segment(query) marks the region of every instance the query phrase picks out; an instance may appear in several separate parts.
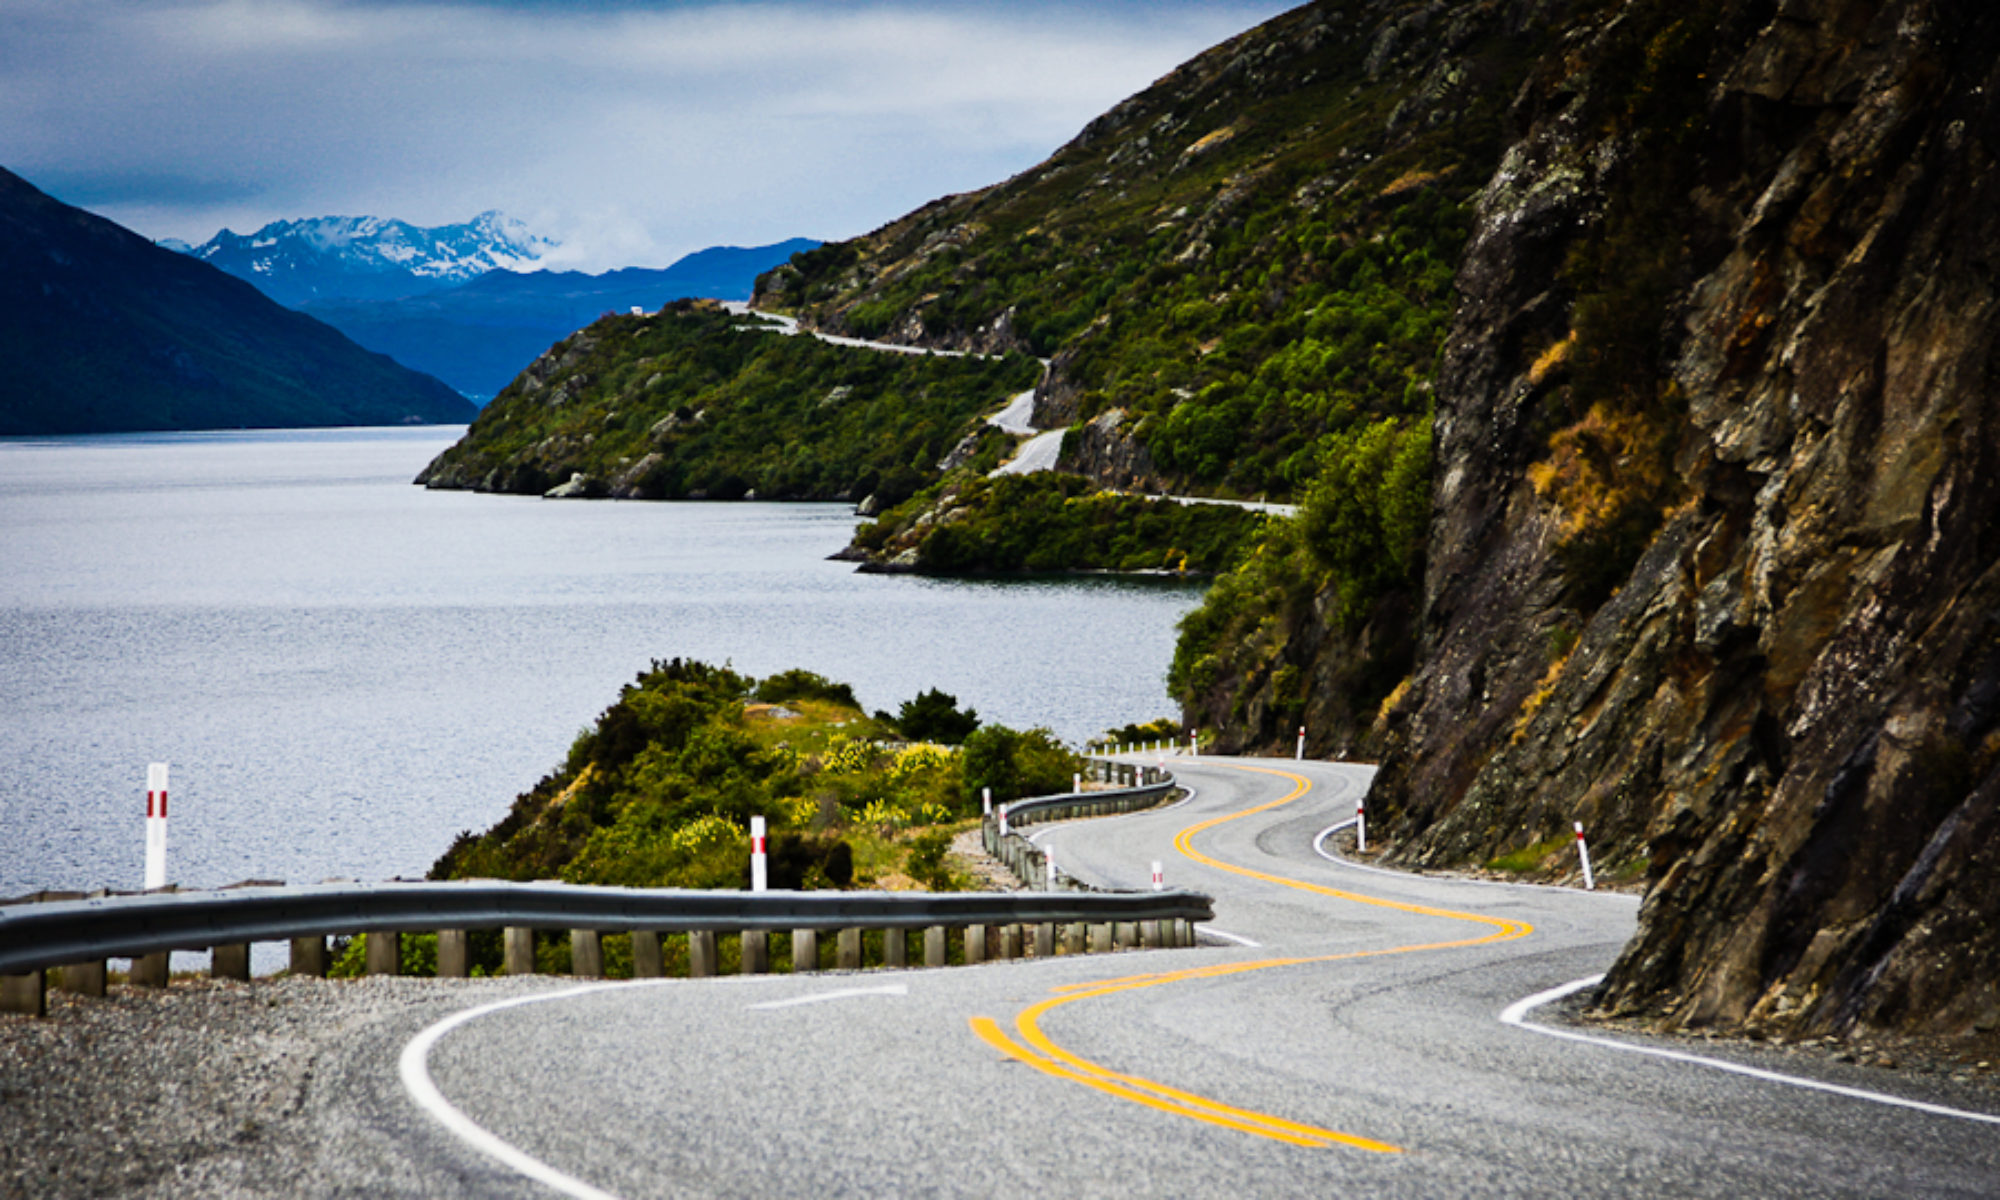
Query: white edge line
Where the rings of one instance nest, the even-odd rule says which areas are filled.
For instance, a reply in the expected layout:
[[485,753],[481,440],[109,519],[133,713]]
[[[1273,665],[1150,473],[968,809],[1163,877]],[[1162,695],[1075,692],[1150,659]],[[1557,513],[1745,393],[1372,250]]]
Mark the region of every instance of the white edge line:
[[1204,925],[1196,927],[1199,932],[1251,948],[1261,948],[1262,944],[1245,936],[1231,933]]
[[402,1082],[415,1103],[461,1141],[519,1173],[550,1188],[581,1200],[615,1200],[619,1198],[534,1158],[476,1124],[442,1095],[429,1073],[427,1063],[429,1052],[442,1037],[461,1025],[500,1010],[630,986],[623,982],[587,986],[499,1001],[458,1012],[426,1028],[406,1045],[398,1061]]
[[1409,881],[1427,881],[1459,886],[1522,889],[1605,898],[1615,898],[1637,905],[1641,899],[1626,893],[1608,890],[1591,890],[1555,885],[1423,875],[1362,864],[1341,856],[1325,848],[1325,840],[1333,834],[1356,824],[1356,818],[1351,817],[1325,828],[1313,839],[1312,848],[1321,858],[1348,869]]
[[773,1010],[863,996],[880,995],[902,996],[908,994],[908,987],[905,983],[876,987],[840,989],[784,999],[757,1003],[746,1006],[751,1010]]
[[1546,1036],[1728,1072],[1775,1083],[1964,1120],[2000,1125],[2000,1115],[1981,1113],[1784,1074],[1722,1060],[1662,1048],[1597,1037],[1525,1022],[1527,1015],[1535,1009],[1600,983],[1605,976],[1594,975],[1534,994],[1509,1005],[1499,1016],[1501,1023]]

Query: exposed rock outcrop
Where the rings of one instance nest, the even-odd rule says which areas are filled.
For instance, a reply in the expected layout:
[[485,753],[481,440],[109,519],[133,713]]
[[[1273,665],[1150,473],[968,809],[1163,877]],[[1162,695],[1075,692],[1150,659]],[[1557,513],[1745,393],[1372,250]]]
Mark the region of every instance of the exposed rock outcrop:
[[[1611,974],[1599,1004],[1681,1025],[1765,1025],[1812,1033],[1869,1025],[1955,1035],[2000,1024],[2000,889],[1992,884],[2000,829],[2000,411],[1995,402],[2000,236],[2000,13],[1975,0],[1790,0],[1708,4],[1689,14],[1635,2],[1580,30],[1516,106],[1526,131],[1483,196],[1438,394],[1436,491],[1419,670],[1382,728],[1389,753],[1370,805],[1416,862],[1461,861],[1546,841],[1582,819],[1605,866],[1650,881],[1640,931]],[[1591,393],[1588,373],[1622,353],[1589,324],[1606,303],[1658,316],[1660,336],[1625,358],[1655,376],[1642,387]],[[1590,536],[1605,490],[1651,496],[1636,562]],[[1622,266],[1654,290],[1590,283],[1576,267],[1612,245],[1640,248]],[[1634,81],[1630,64],[1665,59],[1663,73]],[[1609,562],[1616,592],[1587,584]]]

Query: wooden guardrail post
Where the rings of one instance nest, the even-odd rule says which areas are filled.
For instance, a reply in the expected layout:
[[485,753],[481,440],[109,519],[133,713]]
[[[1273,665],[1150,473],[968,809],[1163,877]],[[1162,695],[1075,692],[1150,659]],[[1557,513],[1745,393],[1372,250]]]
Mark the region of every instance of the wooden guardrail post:
[[664,953],[658,931],[635,930],[630,934],[634,974],[634,978],[660,978],[665,976]]
[[702,930],[689,932],[689,974],[691,978],[711,977],[717,974],[718,968],[715,935],[713,931]]
[[503,972],[508,975],[532,975],[535,971],[534,933],[530,927],[506,927],[503,931]]
[[816,972],[819,968],[818,937],[817,930],[805,929],[794,931],[792,935],[792,956],[794,973],[805,973]]
[[1139,944],[1137,922],[1120,921],[1113,923],[1113,944],[1118,949],[1133,948]]
[[[151,954],[141,954],[132,961],[132,970],[126,971],[126,982],[137,988],[164,988],[170,979],[175,958],[171,950],[157,950]],[[167,884],[158,888],[145,888],[150,892],[179,892],[179,884]],[[148,837],[153,829],[148,823]]]
[[595,929],[571,929],[570,934],[572,976],[582,978],[602,978],[604,973],[601,934]]
[[170,951],[161,951],[132,958],[127,981],[133,986],[142,987],[163,988],[168,986],[170,973]]
[[39,1018],[46,1016],[46,972],[41,969],[32,972],[0,976],[0,1011],[12,1012]]
[[1141,943],[1145,948],[1162,948],[1165,944],[1162,931],[1162,922],[1158,920],[1149,920],[1140,923]]
[[742,974],[766,974],[769,968],[768,953],[768,932],[761,930],[751,930],[740,933],[740,969]]
[[1066,954],[1084,954],[1087,950],[1087,925],[1081,922],[1071,922],[1064,926],[1063,945]]
[[227,979],[246,982],[250,979],[250,946],[246,943],[229,943],[211,947],[211,979]]
[[988,926],[974,924],[964,928],[964,947],[963,962],[968,965],[974,965],[984,962],[987,956]]
[[[55,986],[75,994],[102,998],[106,994],[108,974],[105,961],[99,960],[62,965],[53,975],[44,975],[49,986]],[[79,891],[45,891],[38,894],[39,901],[78,900],[86,898],[86,893]],[[100,898],[109,894],[108,890],[100,889],[87,895]]]
[[1023,948],[1023,933],[1022,926],[1018,924],[1010,924],[1003,927],[1001,938],[1001,957],[1006,960],[1021,959]]
[[1112,923],[1096,922],[1089,925],[1090,950],[1094,953],[1109,953],[1114,949],[1113,928]]
[[327,943],[325,936],[311,936],[297,937],[290,940],[289,969],[291,974],[306,977],[325,978],[329,968]]
[[376,931],[365,935],[365,969],[367,974],[393,976],[400,973],[401,935],[399,931]]
[[437,931],[436,974],[438,978],[465,978],[469,976],[470,966],[469,933],[463,929],[445,929]]
[[107,994],[107,980],[108,974],[105,961],[100,959],[89,962],[68,964],[60,968],[60,985],[64,990],[81,995],[101,998]]
[[1045,922],[1034,925],[1033,942],[1033,953],[1036,958],[1050,958],[1055,956],[1055,924]]
[[947,928],[942,926],[930,926],[924,930],[924,962],[926,967],[944,967],[948,961]]
[[[862,930],[858,927],[839,930],[837,935],[836,956],[836,968],[843,970],[859,970],[862,964]],[[888,933],[898,933],[901,931],[884,931]]]
[[908,966],[908,929],[897,927],[883,929],[883,944],[882,965],[886,968],[904,968]]

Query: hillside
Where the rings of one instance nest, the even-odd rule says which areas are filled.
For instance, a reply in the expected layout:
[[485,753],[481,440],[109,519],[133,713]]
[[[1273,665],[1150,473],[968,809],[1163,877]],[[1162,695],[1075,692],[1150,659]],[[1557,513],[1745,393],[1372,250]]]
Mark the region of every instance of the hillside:
[[[1053,358],[1036,398],[1036,424],[1070,428],[1060,464],[1107,488],[1300,501],[1306,520],[1275,525],[1227,557],[1242,564],[1185,625],[1170,684],[1192,719],[1218,732],[1225,746],[1277,745],[1306,723],[1325,749],[1354,750],[1376,709],[1412,667],[1422,583],[1435,374],[1456,302],[1453,277],[1471,229],[1472,203],[1502,160],[1506,114],[1534,62],[1560,35],[1561,4],[1481,2],[1454,5],[1361,0],[1304,6],[1203,54],[1102,116],[1041,165],[986,191],[942,199],[857,241],[824,246],[761,280],[758,302],[825,329],[943,347],[1027,350]],[[958,508],[947,502],[927,518],[898,514],[899,522],[949,526]],[[983,523],[1030,517],[1026,511],[982,516]]]
[[335,327],[360,344],[443,381],[481,403],[493,397],[548,348],[608,312],[624,313],[637,306],[652,311],[671,301],[691,297],[747,301],[756,275],[819,243],[802,238],[762,247],[713,247],[688,255],[661,270],[629,268],[592,275],[576,272],[490,270],[467,282],[387,300],[314,300],[301,309]]
[[0,436],[154,430],[464,422],[473,416],[473,406],[439,382],[360,348],[328,325],[282,308],[243,282],[44,194],[13,174],[0,170],[0,354],[9,364],[0,388]]
[[1040,366],[1022,355],[991,359],[895,354],[831,346],[807,337],[789,337],[706,301],[679,301],[652,315],[605,317],[550,349],[482,411],[463,439],[430,464],[416,480],[428,487],[539,495],[561,487],[561,494],[638,499],[902,499],[917,490],[982,411],[1036,379]]

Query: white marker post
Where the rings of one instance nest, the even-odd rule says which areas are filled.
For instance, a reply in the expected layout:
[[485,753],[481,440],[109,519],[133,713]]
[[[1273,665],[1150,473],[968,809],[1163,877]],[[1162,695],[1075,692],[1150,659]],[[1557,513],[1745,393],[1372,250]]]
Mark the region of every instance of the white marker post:
[[1197,733],[1192,729],[1188,731],[1188,753],[1190,757],[1194,756],[1197,752]]
[[1003,804],[998,810],[998,833],[1001,840],[1009,836],[1009,829],[1007,809]]
[[1155,892],[1164,890],[1163,864],[1157,860],[1152,862],[1152,888]]
[[1365,795],[1356,801],[1356,851],[1361,854],[1366,852],[1366,843]]
[[768,888],[766,820],[763,816],[752,816],[750,820],[751,830],[751,891],[764,893]]
[[1073,773],[1073,793],[1079,794],[1083,791],[1082,782],[1082,775],[1079,773]]
[[990,786],[988,787],[982,787],[982,795],[983,815],[989,817],[993,814],[993,806]]
[[1055,890],[1059,877],[1059,873],[1054,849],[1052,845],[1043,847],[1043,851],[1045,863],[1045,890]]
[[1306,731],[1305,727],[1301,726],[1298,732],[1297,747],[1295,759],[1301,762],[1304,758]]
[[169,767],[167,763],[153,763],[148,766],[145,880],[145,888],[152,889],[165,887],[167,883],[166,865]]
[[1582,822],[1575,822],[1574,827],[1581,864],[1584,876],[1586,890],[1594,890],[1594,878],[1589,854],[1583,828]]

